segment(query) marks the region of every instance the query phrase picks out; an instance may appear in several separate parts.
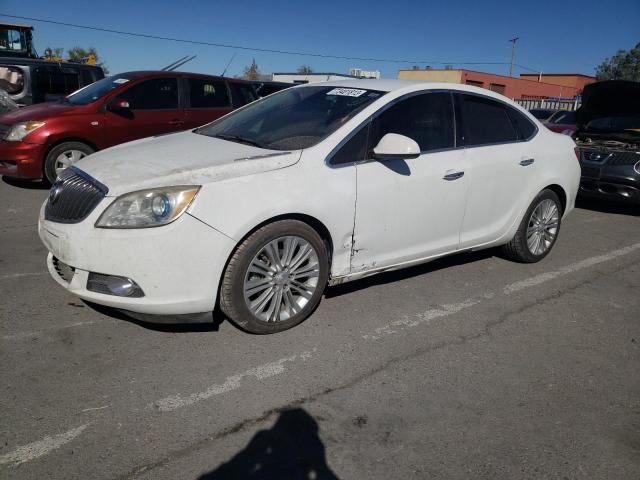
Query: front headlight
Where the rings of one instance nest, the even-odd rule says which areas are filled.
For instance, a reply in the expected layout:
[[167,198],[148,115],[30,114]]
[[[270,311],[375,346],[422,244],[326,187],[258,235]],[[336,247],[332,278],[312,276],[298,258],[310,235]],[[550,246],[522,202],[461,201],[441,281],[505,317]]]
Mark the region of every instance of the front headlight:
[[29,121],[25,122],[21,122],[13,125],[3,140],[10,141],[21,141],[25,137],[35,130],[45,125],[45,122],[35,121]]
[[102,214],[94,226],[100,228],[144,228],[162,226],[170,223],[180,217],[194,199],[200,188],[200,186],[174,186],[157,188],[129,193],[118,197]]

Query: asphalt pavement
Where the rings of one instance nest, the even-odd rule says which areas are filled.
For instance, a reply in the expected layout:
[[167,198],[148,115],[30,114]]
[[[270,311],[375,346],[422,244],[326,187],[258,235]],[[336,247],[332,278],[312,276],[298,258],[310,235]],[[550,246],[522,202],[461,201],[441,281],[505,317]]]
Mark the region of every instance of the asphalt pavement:
[[532,266],[509,262],[493,250],[461,254],[420,266],[330,288],[313,316],[291,331],[269,336],[247,335],[226,321],[202,325],[158,325],[131,320],[108,309],[94,309],[60,288],[48,275],[45,264],[46,251],[36,234],[37,211],[49,192],[38,184],[0,181],[0,478],[10,479],[397,479],[640,479],[640,209],[599,202],[581,203],[563,224],[557,245],[546,259]]

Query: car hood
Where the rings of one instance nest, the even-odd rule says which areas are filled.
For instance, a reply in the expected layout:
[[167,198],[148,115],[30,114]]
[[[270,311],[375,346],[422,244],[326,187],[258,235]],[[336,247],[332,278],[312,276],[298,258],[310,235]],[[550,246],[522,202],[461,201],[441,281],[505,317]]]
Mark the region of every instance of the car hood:
[[587,85],[584,89],[581,107],[576,112],[576,122],[580,131],[586,130],[586,125],[590,122],[596,119],[606,117],[627,117],[640,116],[640,82],[611,80],[613,81],[607,81],[599,82]]
[[109,188],[108,196],[116,196],[133,191],[156,187],[175,185],[203,185],[214,182],[284,168],[297,163],[301,154],[301,150],[289,152],[263,149],[247,145],[188,132],[157,136],[128,143],[95,153],[76,163],[76,167],[84,171]]
[[12,125],[19,122],[38,120],[42,120],[54,116],[65,114],[77,109],[78,107],[60,102],[47,102],[20,108],[17,110],[0,115],[0,124],[5,124]]

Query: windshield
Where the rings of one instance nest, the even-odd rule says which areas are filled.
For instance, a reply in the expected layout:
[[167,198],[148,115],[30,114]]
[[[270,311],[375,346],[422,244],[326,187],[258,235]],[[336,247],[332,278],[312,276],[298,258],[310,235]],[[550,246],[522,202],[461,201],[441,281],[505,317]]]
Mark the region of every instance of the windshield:
[[196,133],[273,150],[291,150],[307,148],[316,144],[337,129],[360,111],[384,94],[380,91],[329,86],[305,86],[281,91],[259,100],[240,110],[196,130]]
[[549,119],[549,123],[560,124],[576,124],[575,116],[575,112],[571,111],[558,111],[552,115]]
[[107,94],[112,90],[131,80],[133,76],[129,74],[122,74],[102,79],[93,83],[73,93],[65,98],[65,101],[74,105],[85,105],[94,102]]

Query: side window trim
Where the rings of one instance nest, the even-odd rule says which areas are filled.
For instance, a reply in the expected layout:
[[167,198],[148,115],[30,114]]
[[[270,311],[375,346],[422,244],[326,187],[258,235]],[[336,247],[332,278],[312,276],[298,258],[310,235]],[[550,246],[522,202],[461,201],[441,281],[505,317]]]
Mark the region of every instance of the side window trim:
[[[373,117],[369,116],[366,120],[361,123],[355,128],[336,145],[327,156],[325,159],[325,164],[332,168],[340,168],[346,166],[352,166],[359,162],[368,160],[355,160],[352,162],[333,163],[333,159],[342,149],[349,142],[364,129],[368,129],[370,127]],[[367,133],[366,148],[368,151],[369,133]]]
[[[460,127],[460,138],[461,144],[459,148],[473,148],[504,145],[527,142],[533,139],[539,132],[538,126],[525,115],[503,100],[473,92],[468,92],[461,90],[453,91],[455,99],[456,113],[460,112],[461,97],[464,95],[479,97],[483,99],[491,100],[502,105],[507,109],[513,110],[518,114],[522,116],[535,127],[532,134],[527,139],[518,139],[514,141],[500,142],[481,144],[466,146],[464,137],[462,133],[462,126],[464,122],[464,118],[460,113],[459,117],[461,121],[456,125]],[[510,115],[507,115],[509,121],[517,135],[519,136],[520,134],[519,130],[514,123]]]

